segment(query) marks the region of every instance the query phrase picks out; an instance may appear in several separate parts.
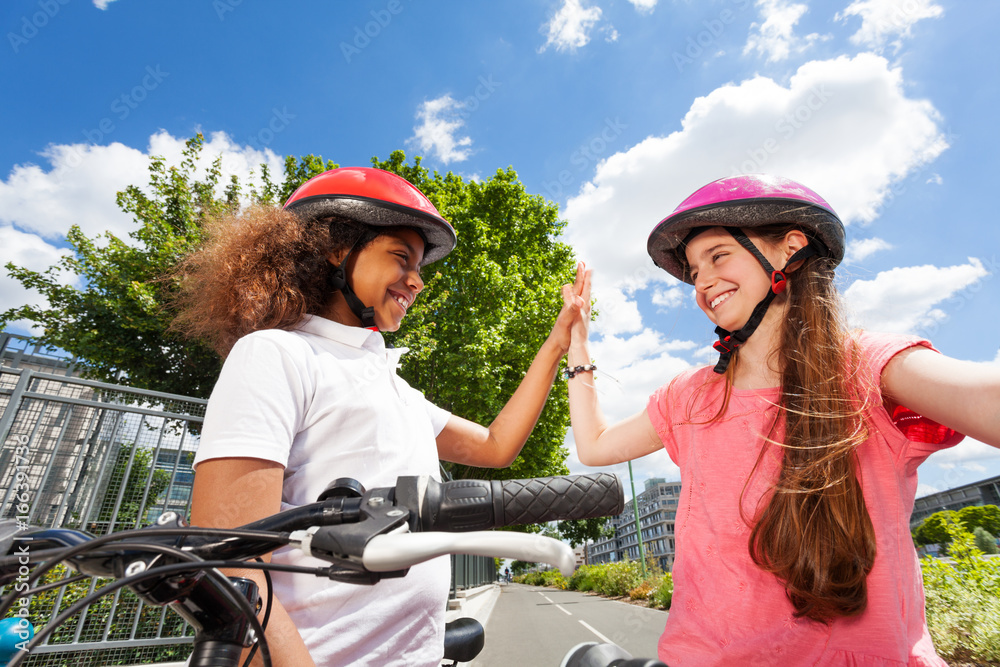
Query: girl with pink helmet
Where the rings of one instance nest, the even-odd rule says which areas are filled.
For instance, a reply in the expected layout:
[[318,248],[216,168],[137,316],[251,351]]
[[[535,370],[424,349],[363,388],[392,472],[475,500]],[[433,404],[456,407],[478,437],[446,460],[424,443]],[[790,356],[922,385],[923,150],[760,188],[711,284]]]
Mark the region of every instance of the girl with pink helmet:
[[598,467],[632,460],[663,448],[681,471],[682,492],[676,514],[673,604],[659,646],[659,658],[670,665],[790,665],[943,666],[927,631],[921,573],[908,526],[917,487],[917,468],[930,454],[960,442],[963,433],[1000,448],[1000,368],[946,358],[921,338],[847,330],[834,285],[834,269],[844,256],[844,228],[834,210],[812,190],[785,178],[751,175],[720,179],[697,190],[652,230],[646,248],[658,267],[694,286],[698,306],[716,327],[718,364],[681,373],[654,392],[643,411],[610,426],[602,415],[588,367],[589,273],[580,296],[568,295],[582,310],[574,324],[567,363],[584,369],[568,382],[572,425],[581,463]]

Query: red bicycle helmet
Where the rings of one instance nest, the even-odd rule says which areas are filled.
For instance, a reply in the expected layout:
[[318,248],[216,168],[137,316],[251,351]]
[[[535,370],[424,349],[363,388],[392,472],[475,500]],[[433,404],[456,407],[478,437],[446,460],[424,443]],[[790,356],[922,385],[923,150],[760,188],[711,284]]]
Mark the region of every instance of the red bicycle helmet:
[[286,201],[284,208],[307,218],[339,216],[372,226],[399,226],[417,228],[424,236],[426,243],[422,264],[425,265],[443,258],[454,249],[457,239],[454,229],[420,190],[400,176],[380,169],[361,167],[341,167],[320,174],[303,183]]
[[[771,289],[757,305],[746,323],[736,331],[715,327],[720,340],[713,345],[721,356],[714,369],[717,373],[724,373],[734,353],[758,327],[771,303],[787,286],[786,267],[813,254],[832,258],[834,267],[843,259],[845,246],[845,233],[843,224],[828,203],[812,190],[790,179],[765,175],[742,175],[717,180],[699,189],[687,198],[654,228],[647,241],[647,250],[655,264],[682,281],[693,284],[682,253],[684,245],[701,231],[718,226],[726,228],[737,241],[758,260],[771,280]],[[793,223],[799,225],[809,238],[809,243],[790,257],[784,268],[776,271],[743,230],[776,223]]]

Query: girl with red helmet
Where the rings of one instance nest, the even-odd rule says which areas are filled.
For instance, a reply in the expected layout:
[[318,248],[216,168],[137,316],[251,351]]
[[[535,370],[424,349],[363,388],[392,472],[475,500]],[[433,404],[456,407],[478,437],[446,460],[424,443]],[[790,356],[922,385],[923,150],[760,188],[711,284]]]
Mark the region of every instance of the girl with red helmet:
[[[560,361],[570,342],[569,328],[580,306],[563,287],[568,302],[516,392],[488,428],[437,408],[395,373],[401,350],[387,349],[380,331],[395,331],[422,289],[421,266],[446,256],[457,243],[453,228],[418,189],[398,175],[372,168],[339,168],[310,179],[291,196],[283,209],[254,208],[213,224],[204,247],[185,261],[179,274],[186,291],[177,327],[212,342],[227,361],[210,398],[196,459],[191,520],[195,525],[229,527],[241,525],[292,506],[310,503],[336,478],[351,477],[369,488],[395,485],[397,475],[439,475],[439,459],[481,467],[506,467],[516,458],[541,412]],[[275,601],[267,631],[276,665],[439,665],[442,656],[444,616],[450,581],[448,559],[438,559],[413,567],[405,578],[385,579],[371,587],[320,581],[301,575],[273,574]],[[274,553],[274,562],[302,565],[321,564],[291,549]],[[240,575],[252,576],[265,591],[263,577],[255,570]]]
[[[719,363],[679,374],[652,395],[645,409],[620,423],[607,425],[588,375],[569,381],[572,426],[581,462],[597,466],[627,461],[663,448],[681,470],[682,493],[676,514],[673,605],[659,647],[659,658],[671,665],[783,664],[802,665],[943,666],[927,631],[921,575],[908,525],[917,486],[916,467],[932,453],[962,440],[956,430],[1000,447],[1000,373],[996,368],[945,358],[921,338],[848,331],[840,314],[833,277],[844,252],[844,227],[830,206],[813,191],[785,178],[740,175],[714,182],[696,191],[651,232],[647,250],[657,265],[694,287],[698,306],[716,326]],[[586,308],[574,324],[568,364],[588,364]],[[589,303],[589,274],[583,283],[582,302]]]

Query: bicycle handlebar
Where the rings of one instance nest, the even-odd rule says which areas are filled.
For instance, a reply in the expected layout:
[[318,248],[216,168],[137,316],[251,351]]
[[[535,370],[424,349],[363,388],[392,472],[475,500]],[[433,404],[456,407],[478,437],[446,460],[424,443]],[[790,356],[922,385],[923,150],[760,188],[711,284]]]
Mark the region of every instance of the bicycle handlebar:
[[[53,564],[64,561],[83,574],[129,580],[130,587],[146,602],[159,605],[168,604],[197,630],[192,665],[207,664],[204,651],[221,651],[233,665],[253,633],[260,637],[265,664],[269,664],[264,640],[256,620],[234,631],[234,616],[247,616],[247,599],[219,589],[218,575],[205,576],[204,566],[231,567],[233,562],[254,558],[289,543],[333,564],[330,568],[295,569],[345,582],[371,584],[386,576],[404,576],[411,565],[448,553],[467,553],[552,563],[568,576],[574,569],[572,549],[559,541],[537,535],[483,532],[487,528],[548,521],[581,519],[620,513],[624,506],[623,490],[616,475],[598,474],[502,481],[461,480],[442,483],[428,477],[399,477],[396,487],[365,491],[355,482],[330,486],[317,503],[291,509],[232,530],[189,527],[172,511],[161,516],[156,527],[97,537],[85,532],[65,529],[13,531],[9,522],[0,522],[0,553],[15,553],[14,541],[31,539],[31,553],[0,557],[0,584],[12,582],[25,565],[45,561],[49,564],[31,575],[31,583]],[[24,591],[19,579],[18,589],[4,600],[7,609]],[[47,626],[29,645],[38,645],[51,630]],[[467,533],[453,536],[439,531]]]

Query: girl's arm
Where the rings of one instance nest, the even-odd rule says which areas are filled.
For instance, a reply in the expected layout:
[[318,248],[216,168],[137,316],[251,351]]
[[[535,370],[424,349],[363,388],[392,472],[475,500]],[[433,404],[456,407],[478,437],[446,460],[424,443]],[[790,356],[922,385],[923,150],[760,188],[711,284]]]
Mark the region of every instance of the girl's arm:
[[894,356],[885,367],[881,380],[882,393],[896,403],[903,405],[917,413],[966,435],[996,447],[1000,447],[1000,366],[957,360],[940,354],[922,346],[907,349]]
[[[232,528],[272,515],[280,510],[283,475],[283,467],[277,463],[260,459],[246,458],[221,458],[202,462],[197,467],[193,486],[191,520],[192,526]],[[266,634],[274,667],[314,666],[313,662],[298,631],[279,600],[274,596]],[[224,574],[254,579],[263,596],[267,590],[262,570],[227,570]],[[252,665],[263,665],[258,650]],[[246,649],[241,658],[241,664],[250,650]]]
[[[609,427],[600,407],[592,372],[584,372],[568,380],[569,399],[573,436],[581,463],[590,466],[610,465],[635,459],[662,448],[662,443],[645,410]],[[590,316],[590,286],[591,275],[589,271],[585,275],[581,296],[583,306],[571,329],[571,343],[566,364],[571,368],[591,363],[588,341]]]
[[578,266],[574,285],[563,285],[564,303],[552,331],[539,350],[520,385],[488,428],[454,415],[453,414],[437,438],[438,453],[442,460],[478,467],[505,467],[510,465],[518,455],[540,416],[561,360],[569,347],[571,338],[570,329],[583,307],[582,292],[584,288],[585,271],[582,264]]

